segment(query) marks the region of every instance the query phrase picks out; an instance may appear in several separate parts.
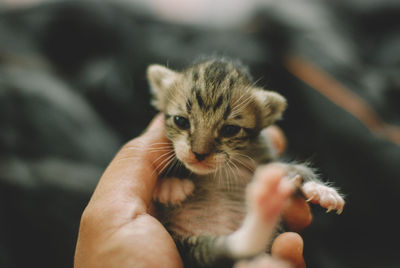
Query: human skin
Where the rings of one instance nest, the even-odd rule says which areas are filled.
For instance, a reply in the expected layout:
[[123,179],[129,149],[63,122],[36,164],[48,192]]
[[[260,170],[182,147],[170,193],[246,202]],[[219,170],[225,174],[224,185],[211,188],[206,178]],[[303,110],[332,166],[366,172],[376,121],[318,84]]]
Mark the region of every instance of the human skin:
[[[152,195],[158,175],[157,164],[162,153],[156,150],[154,145],[168,142],[164,135],[164,123],[163,118],[160,114],[152,122],[146,131],[140,136],[130,141],[121,148],[104,172],[87,206],[82,214],[74,261],[74,268],[111,267],[123,268],[128,267],[182,267],[182,261],[173,240],[167,231],[152,213]],[[298,234],[287,232],[282,234],[275,239],[272,246],[272,254],[275,258],[268,256],[250,262],[248,261],[239,263],[236,267],[262,267],[279,268],[288,267],[286,263],[276,260],[281,259],[287,260],[296,268],[306,267],[302,256],[303,240]],[[308,204],[303,199],[294,199],[285,206],[282,217],[291,220],[291,226],[303,228],[311,222],[311,216]],[[265,134],[270,136],[276,146],[285,145],[282,133],[271,135],[266,130]],[[147,150],[151,146],[152,150]]]

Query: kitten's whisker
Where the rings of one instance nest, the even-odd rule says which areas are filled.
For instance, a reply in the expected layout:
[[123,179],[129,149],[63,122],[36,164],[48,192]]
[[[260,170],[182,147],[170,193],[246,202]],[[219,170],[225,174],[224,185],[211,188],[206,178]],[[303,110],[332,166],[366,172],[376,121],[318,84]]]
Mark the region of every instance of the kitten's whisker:
[[167,143],[159,143],[159,145],[165,145],[163,146],[158,146],[157,142],[146,147],[147,146],[141,145],[132,145],[126,146],[125,145],[124,150],[133,150],[144,151],[152,149],[158,149],[173,148],[173,146],[171,144]]
[[226,182],[226,186],[229,190],[229,181],[228,172],[226,166],[226,164],[223,170],[225,171],[225,177],[224,181]]
[[212,174],[212,177],[215,181],[217,170],[218,172],[219,166],[218,165],[217,165],[214,170]]
[[173,166],[173,167],[171,171],[172,172],[176,172],[173,170],[177,170],[181,167],[181,163],[177,158],[176,156],[174,159]]
[[124,150],[137,152],[142,153],[149,153],[162,152],[166,152],[173,151],[173,149],[171,148],[154,149],[136,148],[125,148]]
[[235,157],[234,160],[235,161],[239,164],[245,167],[250,170],[254,170],[256,166],[254,163],[250,163],[246,160],[243,159],[239,157]]
[[165,150],[163,151],[168,150],[173,150],[173,148],[171,147],[154,147],[152,148],[126,148],[129,150],[136,150],[144,152],[145,151],[156,151],[159,150],[157,151]]
[[237,167],[230,158],[229,160],[229,164],[232,175],[232,180],[234,180],[234,185],[238,184],[237,183],[238,178],[237,173],[235,177],[235,173],[233,169],[235,166],[236,168],[238,173],[239,173],[239,169]]
[[162,144],[171,145],[173,144],[170,142],[155,142],[150,145]]
[[235,164],[233,160],[230,160],[230,161],[235,168],[236,168],[237,172],[238,175],[240,172],[240,171],[239,167]]
[[256,169],[256,165],[252,163],[247,162],[246,160],[241,159],[237,158],[239,159],[234,159],[236,160],[238,164],[240,164],[245,167],[250,171],[254,171]]
[[218,180],[219,182],[219,186],[222,187],[224,186],[223,183],[225,180],[223,178],[223,171],[225,168],[226,167],[222,166],[221,167],[219,170]]
[[245,109],[251,102],[254,98],[252,96],[248,96],[250,97],[247,97],[244,101],[240,103],[236,106],[232,108],[232,113],[230,114],[235,115],[236,115]]
[[154,148],[161,147],[173,147],[173,145],[169,143],[161,143],[157,144],[152,144],[148,147]]
[[173,171],[176,166],[175,166],[177,162],[177,161],[176,157],[174,157],[171,164],[170,164],[168,168],[165,172],[167,174]]
[[241,102],[239,101],[244,97],[246,96],[243,94],[241,96],[234,101],[231,105],[232,109],[235,109],[236,104]]
[[[151,144],[150,145],[150,146],[158,144],[171,145],[172,145],[171,142],[156,142]],[[135,144],[136,145],[125,145],[126,148],[135,147],[139,147],[139,146]],[[143,145],[143,148],[145,144],[142,142],[139,141],[137,142],[140,146],[141,148]]]
[[[178,165],[178,169],[182,168],[183,167],[184,167],[183,163],[177,159]],[[189,178],[190,176],[191,178],[192,173],[190,170]]]
[[240,106],[242,107],[238,108],[237,108],[231,112],[230,116],[233,117],[237,116],[238,115],[247,108],[250,103],[250,102],[251,101],[247,102]]
[[256,87],[256,84],[263,79],[261,77],[259,78],[253,82],[251,86],[249,87],[252,88]]
[[232,113],[237,113],[243,111],[250,103],[253,99],[254,98],[250,97],[246,99],[242,102],[232,109]]
[[168,148],[156,149],[157,148],[153,149],[147,150],[147,152],[160,152],[173,151],[173,148]]
[[141,146],[134,147],[130,146],[132,147],[126,147],[123,149],[130,150],[140,149],[143,150],[152,149],[167,148],[173,148],[170,146],[147,146],[149,147]]
[[230,175],[227,179],[228,185],[228,189],[229,191],[232,190],[232,185],[236,183],[234,181],[236,178],[233,168],[232,164],[232,160],[230,159],[228,159],[227,164],[227,170],[230,174],[228,175]]
[[148,148],[173,148],[173,146],[169,144],[159,144],[153,145],[153,144],[147,147]]
[[175,155],[173,151],[169,151],[160,155],[154,160],[153,159],[153,163],[155,163],[161,159],[164,158],[163,160],[165,160],[165,157],[169,157],[173,155]]
[[239,102],[235,102],[234,106],[233,104],[231,110],[233,111],[231,112],[236,112],[239,108],[243,106],[244,103],[248,102],[248,101],[251,97],[252,96],[247,96],[243,95],[238,99],[241,100],[243,96],[244,97],[246,98],[244,100]]
[[239,98],[235,100],[233,104],[231,105],[232,107],[233,110],[234,108],[237,103],[241,103],[240,102],[243,97],[248,97],[247,95],[250,91],[251,87],[248,87],[244,90],[246,91],[242,93]]
[[116,159],[116,162],[119,162],[125,160],[131,160],[138,159],[141,157],[139,156],[128,156],[130,157],[125,157]]
[[[152,149],[148,149],[143,147],[137,146],[138,147],[131,146],[127,146],[126,148],[125,146],[123,150],[131,151],[135,151],[143,153],[144,152],[165,152],[167,153],[172,151],[171,148],[163,148],[159,149],[157,148]],[[122,158],[118,159],[118,161],[129,159],[139,158],[139,156],[134,156],[130,157]],[[162,154],[161,157],[164,155],[166,154]],[[157,157],[157,159],[155,161],[159,159]]]
[[173,161],[174,161],[175,157],[170,158],[165,164],[164,167],[160,170],[159,174],[163,174],[166,168],[170,166]]
[[239,164],[250,171],[250,172],[254,172],[255,168],[255,166],[251,166],[247,164],[249,163],[247,163],[242,160],[238,158],[235,158],[237,159],[233,159],[239,163],[237,164]]
[[231,180],[232,180],[230,175],[229,172],[231,172],[230,161],[229,159],[226,164],[227,164],[226,168],[227,174],[226,182],[227,184],[227,190],[230,191],[231,189]]
[[220,163],[214,171],[214,181],[217,177],[218,181],[217,180],[218,186],[221,186],[221,177],[220,179],[221,175],[220,177],[221,173],[220,175],[221,171],[221,166]]
[[[161,170],[158,173],[159,175],[163,173],[164,170],[169,164],[175,156],[175,154],[174,154],[167,156],[167,158],[165,158],[162,162],[158,164],[153,173],[156,172],[158,171],[156,170]],[[163,166],[162,168],[160,167]]]
[[236,185],[237,183],[238,175],[237,177],[237,173],[235,177],[235,173],[233,167],[234,169],[234,164],[230,158],[228,162],[229,164],[229,168],[232,175],[230,178],[230,188],[232,191],[232,185]]
[[122,148],[124,149],[122,150],[132,150],[143,151],[149,147],[145,148],[144,146],[126,146]]
[[165,153],[164,153],[159,156],[154,160],[153,159],[153,163],[155,163],[160,159],[167,156],[171,155],[175,155],[173,151],[169,151]]
[[224,166],[221,170],[221,173],[224,173],[222,174],[221,175],[222,182],[221,183],[222,187],[229,188],[228,183],[229,185],[228,180],[229,178],[227,172],[227,161]]
[[[155,171],[159,170],[162,165],[170,159],[174,157],[176,155],[173,153],[166,153],[160,156],[155,160],[154,159],[153,164],[155,164],[156,165],[155,170]],[[161,163],[160,161],[157,165],[157,161],[160,159]],[[161,159],[161,158],[165,158],[163,159]],[[161,174],[161,172],[158,173]]]
[[237,152],[235,152],[235,155],[238,155],[242,157],[245,157],[250,160],[252,164],[256,165],[256,161],[251,157],[247,155]]

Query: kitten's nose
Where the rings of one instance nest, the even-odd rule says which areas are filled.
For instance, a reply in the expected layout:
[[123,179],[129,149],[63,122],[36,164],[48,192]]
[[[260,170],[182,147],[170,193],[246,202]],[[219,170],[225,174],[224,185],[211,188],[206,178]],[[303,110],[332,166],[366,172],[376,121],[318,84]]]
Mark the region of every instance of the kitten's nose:
[[204,154],[200,154],[195,152],[192,153],[196,156],[195,157],[198,161],[202,161],[203,160],[209,155],[208,153]]

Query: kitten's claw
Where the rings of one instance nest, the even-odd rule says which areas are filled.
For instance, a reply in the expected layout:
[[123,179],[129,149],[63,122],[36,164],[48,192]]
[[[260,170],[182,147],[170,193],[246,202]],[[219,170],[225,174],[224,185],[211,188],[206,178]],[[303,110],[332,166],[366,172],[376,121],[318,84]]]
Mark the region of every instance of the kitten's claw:
[[307,202],[311,202],[319,205],[327,209],[327,213],[335,209],[337,214],[341,214],[344,208],[345,202],[342,196],[333,188],[314,181],[310,181],[303,184],[302,190],[307,199]]
[[306,198],[306,202],[311,202],[309,201],[313,200],[316,195],[313,195],[307,199]]
[[161,203],[165,205],[170,205],[168,204],[176,205],[180,205],[182,201],[183,201],[190,195],[191,195],[194,189],[194,185],[193,182],[187,179],[171,178],[162,178],[157,181],[156,187],[153,193],[153,200],[157,200]]

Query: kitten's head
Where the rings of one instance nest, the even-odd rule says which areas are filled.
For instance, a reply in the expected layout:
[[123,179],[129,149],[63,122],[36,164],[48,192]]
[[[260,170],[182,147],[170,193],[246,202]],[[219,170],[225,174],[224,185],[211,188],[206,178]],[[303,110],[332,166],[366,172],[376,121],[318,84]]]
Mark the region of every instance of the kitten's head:
[[148,67],[147,73],[153,95],[153,105],[166,115],[166,135],[172,141],[177,158],[190,170],[197,174],[207,174],[213,172],[220,166],[244,153],[251,143],[255,141],[261,129],[271,124],[281,117],[282,113],[286,106],[286,100],[277,93],[254,87],[246,70],[233,62],[222,60],[209,60],[190,67],[179,73],[159,65],[152,65]]

